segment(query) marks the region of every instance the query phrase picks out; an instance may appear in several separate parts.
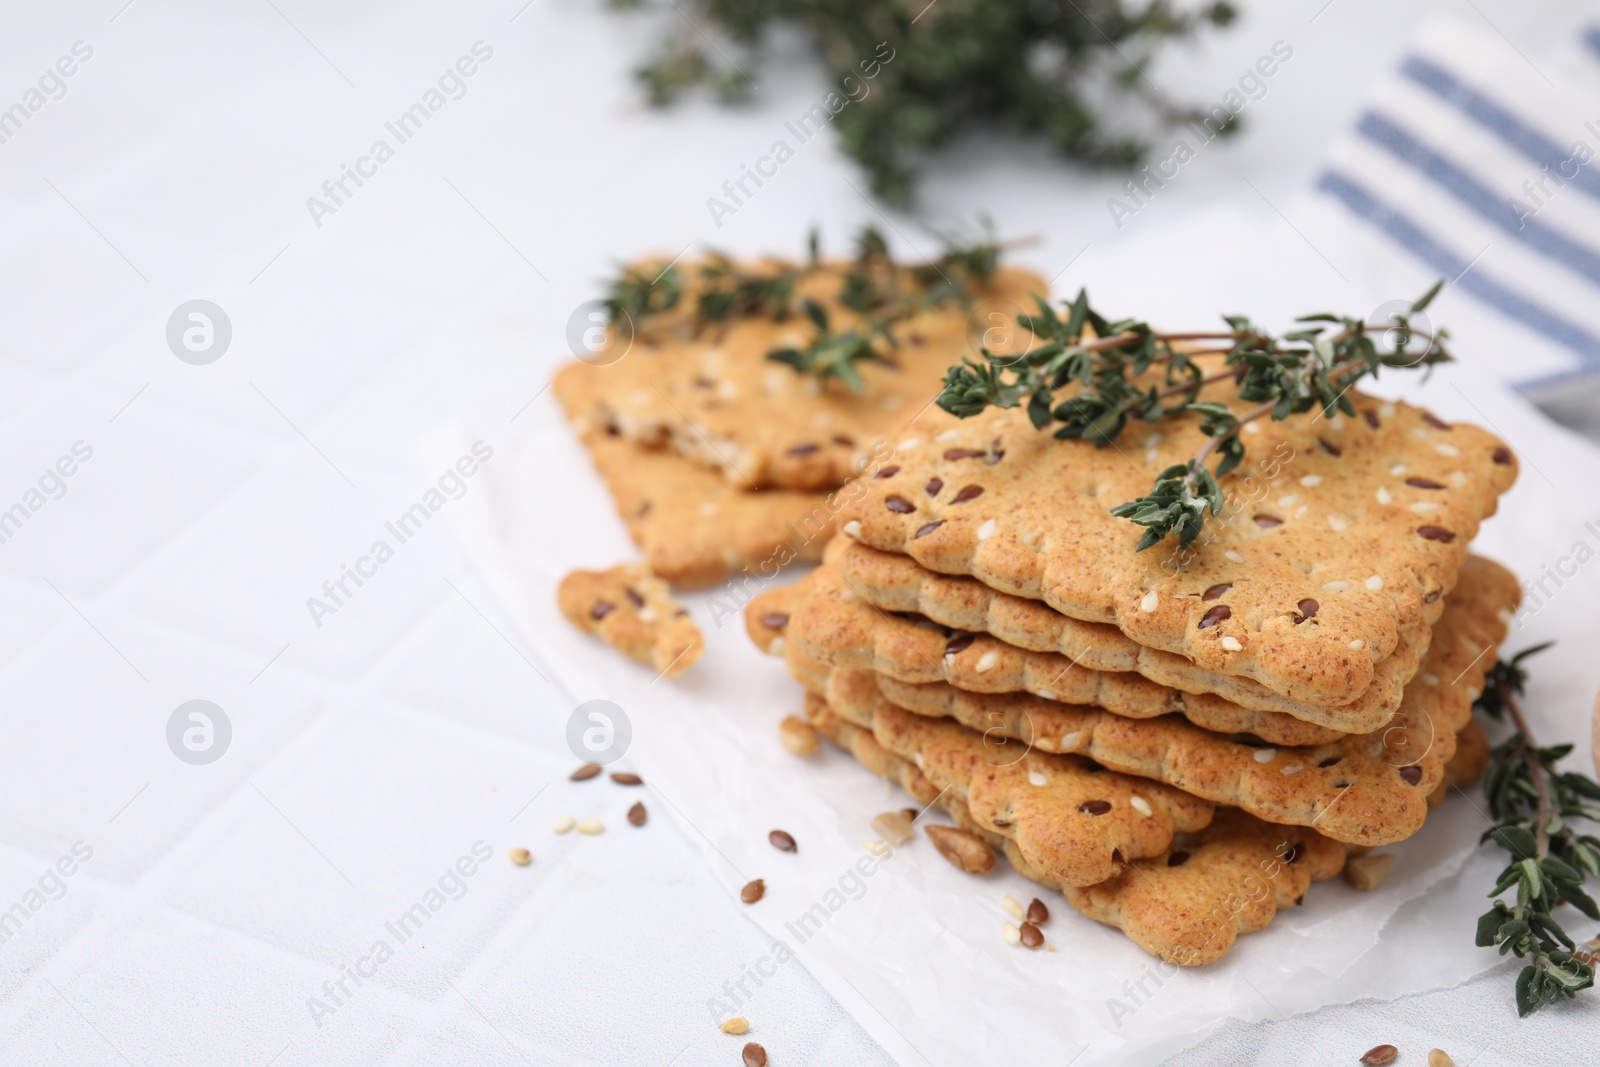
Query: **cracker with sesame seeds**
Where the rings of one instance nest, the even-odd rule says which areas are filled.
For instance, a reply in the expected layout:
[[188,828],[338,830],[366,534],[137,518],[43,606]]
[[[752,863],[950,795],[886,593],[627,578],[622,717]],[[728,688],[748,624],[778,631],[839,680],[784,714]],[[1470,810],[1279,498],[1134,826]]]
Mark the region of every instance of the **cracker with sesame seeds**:
[[650,665],[666,678],[677,678],[697,660],[704,646],[700,631],[683,607],[670,597],[666,583],[639,564],[623,564],[601,572],[578,570],[565,576],[556,591],[560,610],[576,627],[594,635],[638,662]]
[[1029,863],[1062,884],[1087,885],[1113,877],[1130,858],[1161,854],[1176,833],[1202,829],[1212,818],[1213,804],[1156,782],[1107,771],[1082,758],[1028,750],[1004,739],[993,739],[959,725],[885,707],[873,729],[874,740],[886,750],[914,765],[934,787],[961,801],[981,826],[1014,842]]
[[1438,639],[1419,677],[1407,691],[1399,714],[1380,730],[1316,745],[1270,747],[1201,730],[1173,716],[1142,720],[1115,715],[1098,708],[1059,704],[1026,694],[976,694],[940,682],[909,684],[864,670],[833,669],[807,660],[790,646],[787,657],[792,674],[812,693],[825,696],[837,713],[874,732],[881,744],[905,755],[894,731],[907,714],[952,719],[989,737],[1013,740],[1040,752],[1081,754],[1113,770],[1150,778],[1276,823],[1317,826],[1325,835],[1356,845],[1385,845],[1412,835],[1425,821],[1430,795],[1447,782],[1447,767],[1456,755],[1456,735],[1470,724],[1471,706],[1507,626],[1497,609],[1514,605],[1520,592],[1514,578],[1500,566],[1473,556],[1436,628]]
[[[999,351],[1021,339],[1014,317],[1035,309],[1033,294],[1046,294],[1046,284],[1030,272],[1000,267],[967,304],[951,300],[897,321],[892,328],[893,345],[878,344],[886,362],[863,362],[856,367],[866,387],[859,394],[838,380],[822,380],[766,358],[774,349],[807,347],[817,329],[803,314],[776,320],[763,316],[735,317],[692,336],[636,336],[623,356],[603,366],[576,361],[555,376],[555,392],[569,412],[636,443],[664,447],[714,471],[739,490],[778,488],[814,490],[837,488],[868,463],[876,445],[934,401],[947,369],[986,345]],[[808,272],[796,283],[795,303],[809,297],[826,311],[832,333],[866,328],[866,317],[839,301],[850,264],[830,263]],[[692,264],[680,272],[695,275]]]
[[816,563],[835,528],[835,516],[843,504],[837,494],[776,489],[753,493],[739,491],[714,472],[670,451],[643,446],[587,427],[582,436],[622,518],[651,572],[680,588],[704,587],[749,569],[764,574],[791,563]]
[[[906,682],[944,681],[973,692],[1023,692],[1075,704],[1098,704],[1123,716],[1148,717],[1178,711],[1204,727],[1225,732],[1251,732],[1278,743],[1304,743],[1306,739],[1369,731],[1387,721],[1398,707],[1404,679],[1388,684],[1388,670],[1379,671],[1386,684],[1371,687],[1350,706],[1326,708],[1291,700],[1263,686],[1243,687],[1236,680],[1192,667],[1186,670],[1149,669],[1167,679],[1165,683],[1124,667],[1128,659],[1093,648],[1075,650],[1077,655],[1021,649],[987,633],[953,630],[918,614],[891,614],[873,605],[839,567],[827,563],[800,583],[801,596],[791,605],[790,641],[811,657],[833,666],[872,669]],[[1415,654],[1406,654],[1412,668],[1404,672],[1407,678],[1416,668]]]
[[[1377,666],[1407,639],[1420,649],[1479,527],[1517,475],[1514,456],[1500,439],[1471,425],[1448,425],[1422,409],[1349,391],[1358,414],[1325,418],[1320,411],[1246,425],[1247,463],[1222,479],[1224,516],[1207,521],[1207,536],[1181,552],[1171,540],[1139,553],[1139,529],[1109,510],[1146,494],[1160,471],[1191,459],[1204,439],[1196,413],[1164,419],[1139,449],[1137,429],[1105,448],[1035,430],[1025,409],[992,410],[965,421],[933,409],[911,424],[887,465],[841,513],[842,532],[876,549],[904,554],[933,572],[971,576],[999,591],[1041,601],[1077,620],[1111,624],[1142,645],[1182,655],[1206,671],[1250,678],[1294,700],[1330,707],[1349,705],[1373,685]],[[1242,411],[1246,407],[1227,382],[1208,387],[1200,398]]]
[[[1184,694],[1209,694],[1251,710],[1279,712],[1314,723],[1325,720],[1321,707],[1287,697],[1250,678],[1207,671],[1180,655],[1140,645],[1110,624],[1081,621],[1062,614],[1043,602],[999,592],[973,578],[939,574],[922,567],[907,556],[877,550],[847,538],[835,538],[824,555],[853,593],[882,611],[918,614],[960,633],[986,633],[1019,650],[1062,655],[1081,666],[1108,672],[1131,672]],[[1320,728],[1328,734],[1362,729],[1361,722],[1377,722],[1398,707],[1401,691],[1416,671],[1422,649],[1404,636],[1394,652],[1375,665],[1373,684],[1355,701],[1341,709],[1339,729],[1331,725]],[[1227,733],[1249,728],[1214,721],[1201,724]],[[1273,736],[1280,743],[1312,743]],[[1001,649],[1000,657],[1016,656]]]
[[1311,829],[1267,824],[1235,809],[1218,808],[1211,823],[1199,832],[1178,834],[1161,855],[1133,860],[1109,880],[1086,888],[1065,886],[1029,861],[1015,841],[981,824],[959,798],[933,784],[916,766],[880,745],[872,733],[834,712],[822,698],[810,695],[806,713],[820,733],[850,753],[870,771],[898,783],[921,804],[941,807],[961,827],[974,833],[1004,855],[1024,877],[1064,893],[1069,903],[1083,915],[1123,930],[1140,947],[1169,962],[1200,966],[1222,958],[1240,935],[1264,928],[1281,908],[1303,904],[1311,882],[1336,877],[1344,863],[1345,848]]

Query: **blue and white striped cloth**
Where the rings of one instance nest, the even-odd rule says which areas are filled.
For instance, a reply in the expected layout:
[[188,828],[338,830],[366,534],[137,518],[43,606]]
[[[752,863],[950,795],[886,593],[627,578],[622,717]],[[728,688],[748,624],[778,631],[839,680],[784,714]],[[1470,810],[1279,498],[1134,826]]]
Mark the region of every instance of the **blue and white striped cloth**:
[[1451,283],[1456,293],[1477,303],[1507,329],[1500,377],[1535,399],[1554,398],[1580,385],[1600,385],[1600,25],[1581,31],[1564,47],[1530,56],[1487,26],[1442,19],[1430,24],[1333,154],[1317,181],[1318,192]]

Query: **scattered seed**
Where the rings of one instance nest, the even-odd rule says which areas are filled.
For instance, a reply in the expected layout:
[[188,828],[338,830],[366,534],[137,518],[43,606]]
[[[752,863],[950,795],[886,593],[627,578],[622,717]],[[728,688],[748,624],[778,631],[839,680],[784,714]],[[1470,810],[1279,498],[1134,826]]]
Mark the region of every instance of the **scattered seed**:
[[1259,763],[1270,763],[1275,759],[1277,752],[1275,748],[1262,748],[1254,751],[1253,756],[1254,760]]
[[910,822],[914,823],[921,813],[918,809],[910,807],[900,809],[900,813]]
[[611,780],[618,784],[629,786],[638,786],[643,784],[643,780],[639,775],[629,772],[617,772],[610,775]]
[[1008,944],[1015,945],[1021,943],[1021,935],[1020,928],[1015,923],[1007,922],[1002,925],[1002,937]]
[[1130,798],[1130,805],[1141,815],[1148,818],[1153,816],[1153,808],[1145,798],[1136,795]]
[[1002,905],[1009,915],[1020,922],[1024,917],[1024,910],[1021,904],[1015,899],[1009,895],[1005,895],[1002,899]]
[[1039,898],[1033,898],[1030,903],[1026,912],[1027,921],[1036,926],[1041,926],[1048,923],[1050,917],[1048,908]]
[[1414,766],[1408,766],[1400,769],[1399,774],[1402,779],[1409,785],[1416,785],[1420,783],[1423,773],[1420,767]]
[[958,868],[968,873],[981,874],[990,871],[995,865],[994,851],[984,840],[967,830],[939,825],[929,825],[924,828],[927,835],[941,855]]
[[1398,1055],[1398,1050],[1394,1045],[1383,1044],[1375,1047],[1362,1056],[1359,1062],[1366,1067],[1380,1067],[1394,1062]]
[[768,1059],[766,1051],[762,1045],[751,1041],[743,1047],[742,1054],[743,1067],[767,1067]]
[[1041,772],[1029,770],[1028,775],[1028,779],[1031,786],[1038,787],[1042,787],[1048,784],[1048,779],[1046,775]]
[[1105,814],[1111,811],[1113,806],[1111,802],[1101,799],[1096,799],[1083,802],[1079,805],[1077,810],[1082,813],[1097,816]]
[[749,1020],[744,1017],[738,1016],[728,1019],[720,1025],[721,1032],[732,1035],[741,1035],[747,1033],[750,1028]]
[[552,825],[553,832],[559,834],[563,834],[573,829],[575,822],[574,816],[568,815],[563,815],[556,820]]
[[641,802],[636,802],[629,810],[627,814],[627,821],[632,825],[636,827],[643,826],[646,822],[648,817],[645,805]]
[[1197,624],[1198,629],[1206,629],[1217,625],[1231,617],[1231,608],[1227,605],[1216,605],[1206,611]]
[[884,812],[875,816],[871,823],[872,829],[893,846],[900,847],[909,842],[914,835],[911,819],[903,812]]
[[1024,922],[1021,926],[1019,932],[1019,940],[1022,945],[1030,949],[1036,949],[1042,946],[1045,940],[1042,933],[1037,926],[1030,922]]
[[1442,1050],[1435,1048],[1429,1052],[1428,1059],[1428,1067],[1455,1067],[1455,1061],[1446,1053]]
[[780,851],[792,853],[797,852],[797,845],[792,835],[782,829],[775,829],[769,832],[768,839],[770,844]]
[[1152,613],[1157,610],[1160,600],[1158,593],[1154,590],[1150,590],[1141,600],[1139,606],[1139,610],[1143,613]]
[[576,769],[568,778],[572,781],[581,781],[591,779],[599,775],[603,769],[599,764],[585,764]]
[[532,860],[532,855],[528,849],[519,847],[508,850],[508,856],[513,863],[519,866],[526,866],[530,864]]
[[586,835],[597,835],[604,832],[604,826],[603,821],[596,819],[578,820],[576,827],[578,833]]
[[1243,645],[1238,639],[1230,635],[1223,637],[1219,643],[1225,649],[1231,651],[1242,651]]
[[1344,877],[1351,886],[1360,891],[1370,891],[1376,889],[1384,880],[1392,865],[1394,858],[1393,854],[1385,853],[1369,853],[1364,855],[1349,857],[1344,868]]
[[795,715],[788,715],[779,724],[780,742],[785,750],[798,756],[810,756],[816,754],[820,747],[817,733],[809,723]]
[[751,881],[742,887],[740,894],[741,901],[747,905],[756,903],[761,900],[765,892],[765,880],[757,878]]

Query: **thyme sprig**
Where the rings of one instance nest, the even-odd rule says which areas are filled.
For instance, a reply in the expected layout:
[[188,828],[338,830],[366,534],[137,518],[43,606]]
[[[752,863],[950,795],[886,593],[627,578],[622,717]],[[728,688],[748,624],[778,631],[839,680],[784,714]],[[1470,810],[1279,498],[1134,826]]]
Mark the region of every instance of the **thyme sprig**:
[[[684,0],[676,12],[658,3],[672,27],[656,54],[635,72],[653,105],[665,106],[696,86],[706,86],[726,104],[747,100],[759,81],[763,46],[781,31],[797,31],[827,69],[831,90],[812,111],[837,131],[843,150],[869,172],[875,195],[899,202],[912,196],[915,164],[933,148],[969,130],[1019,130],[1046,141],[1068,158],[1104,166],[1136,165],[1162,130],[1190,121],[1232,129],[1233,115],[1225,106],[1209,110],[1171,100],[1143,74],[1163,46],[1234,22],[1235,8],[1224,0],[1192,5],[1124,0],[987,0],[983,3],[905,3],[900,0]],[[616,8],[645,8],[645,0],[608,0]]]
[[[1041,299],[1038,314],[1020,319],[1041,343],[1022,356],[997,356],[984,349],[982,363],[967,359],[949,370],[937,404],[959,418],[971,417],[991,406],[1009,408],[1024,405],[1036,429],[1059,423],[1055,437],[1087,439],[1101,448],[1114,442],[1132,419],[1152,423],[1184,414],[1198,415],[1205,441],[1191,459],[1160,472],[1149,494],[1113,507],[1110,513],[1147,528],[1138,545],[1140,552],[1174,534],[1185,549],[1201,534],[1207,514],[1220,515],[1225,502],[1220,480],[1239,465],[1246,453],[1238,432],[1249,422],[1268,416],[1277,421],[1318,407],[1327,415],[1356,413],[1347,392],[1355,382],[1384,368],[1428,366],[1451,359],[1444,345],[1445,333],[1416,329],[1411,318],[1425,310],[1442,286],[1442,280],[1388,323],[1368,323],[1364,318],[1321,313],[1297,318],[1302,327],[1277,336],[1241,316],[1224,316],[1227,331],[1164,334],[1135,319],[1111,321],[1091,309],[1084,291],[1067,306],[1064,319]],[[1240,413],[1226,404],[1198,399],[1204,386],[1232,380],[1238,399],[1256,404]],[[1221,369],[1206,374],[1195,356],[1222,355]],[[1417,337],[1427,344],[1421,353],[1410,350]],[[1070,384],[1077,388],[1063,399],[1056,394]]]
[[940,235],[944,249],[934,260],[907,266],[893,261],[883,232],[868,224],[854,237],[855,257],[845,265],[836,300],[863,320],[856,328],[833,333],[825,309],[801,292],[801,282],[823,268],[817,232],[811,232],[804,261],[773,260],[753,269],[713,250],[695,267],[648,265],[622,268],[603,301],[613,327],[626,320],[635,330],[674,311],[673,324],[688,336],[735,319],[753,317],[782,321],[801,310],[817,328],[817,335],[805,349],[787,347],[768,352],[768,358],[825,381],[834,377],[859,393],[866,387],[855,365],[864,361],[896,365],[883,349],[897,347],[893,325],[913,315],[948,304],[970,305],[995,274],[1003,246],[986,222],[979,236]]
[[852,329],[835,335],[830,328],[827,311],[813,301],[807,299],[804,306],[805,312],[817,329],[817,335],[806,349],[785,348],[769,351],[767,358],[790,366],[801,374],[811,374],[824,383],[830,378],[837,378],[858,394],[865,391],[865,383],[856,367],[857,362],[876,362],[892,365],[892,361],[874,349],[871,337]]
[[1515,889],[1514,905],[1498,898],[1478,922],[1475,944],[1528,960],[1515,985],[1516,1005],[1521,1016],[1595,985],[1594,953],[1581,951],[1552,913],[1561,902],[1569,903],[1591,919],[1600,919],[1600,909],[1583,888],[1587,876],[1600,876],[1600,838],[1574,828],[1573,819],[1600,822],[1600,785],[1582,774],[1557,771],[1556,764],[1572,751],[1573,745],[1538,746],[1520,706],[1527,675],[1521,661],[1550,646],[1546,643],[1527,649],[1489,671],[1477,708],[1496,720],[1509,717],[1516,731],[1493,750],[1483,786],[1495,824],[1482,836],[1511,852],[1512,860],[1488,895],[1497,898]]

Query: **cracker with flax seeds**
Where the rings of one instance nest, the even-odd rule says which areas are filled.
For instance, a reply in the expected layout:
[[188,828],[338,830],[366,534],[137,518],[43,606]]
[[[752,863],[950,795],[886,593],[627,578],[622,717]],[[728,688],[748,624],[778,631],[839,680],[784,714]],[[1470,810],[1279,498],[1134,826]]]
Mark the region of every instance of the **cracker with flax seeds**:
[[681,589],[709,586],[747,570],[766,578],[790,563],[816,563],[833,532],[843,501],[839,494],[779,489],[750,493],[739,490],[713,471],[668,450],[642,446],[583,424],[582,438],[631,536],[652,573]]
[[[1497,437],[1468,424],[1449,425],[1423,409],[1350,391],[1356,415],[1323,417],[1320,411],[1247,424],[1250,455],[1273,458],[1270,479],[1244,467],[1222,478],[1223,491],[1240,506],[1179,557],[1170,546],[1138,552],[1139,528],[1109,511],[1146,494],[1159,472],[1189,460],[1207,438],[1195,413],[1164,418],[1140,445],[1135,431],[1107,448],[1038,431],[1023,409],[994,409],[965,421],[932,409],[907,428],[890,462],[842,512],[842,532],[874,548],[907,555],[932,572],[971,576],[1004,593],[1042,601],[1071,618],[1114,625],[1138,644],[1182,655],[1206,671],[1250,678],[1294,700],[1330,707],[1352,704],[1374,683],[1378,665],[1406,640],[1420,649],[1479,527],[1517,475],[1513,454]],[[1228,381],[1203,389],[1200,399],[1245,411]],[[1195,361],[1207,373],[1216,367],[1203,356]]]
[[1198,832],[1176,834],[1172,845],[1160,855],[1133,860],[1107,881],[1086,887],[1064,886],[1029,860],[1015,841],[980,823],[961,799],[935,785],[916,765],[881,746],[871,732],[835,713],[821,697],[809,696],[806,713],[821,734],[850,753],[870,771],[900,784],[919,804],[939,806],[958,824],[1003,854],[1022,876],[1063,893],[1070,904],[1083,915],[1123,930],[1140,947],[1166,961],[1191,966],[1215,962],[1226,954],[1239,936],[1264,928],[1280,909],[1303,904],[1311,883],[1337,876],[1345,860],[1345,848],[1311,829],[1270,825],[1234,809],[1218,808],[1211,823]]
[[[557,374],[554,391],[569,412],[636,443],[664,447],[714,471],[739,490],[778,488],[813,490],[837,488],[865,465],[875,446],[935,399],[947,369],[985,344],[1004,349],[1006,338],[1021,343],[1015,317],[1035,308],[1034,295],[1046,293],[1045,282],[1028,272],[1000,267],[985,281],[973,281],[967,300],[950,299],[898,319],[890,327],[892,342],[881,337],[873,343],[883,358],[854,365],[864,387],[857,392],[842,381],[803,373],[767,357],[773,350],[807,348],[819,335],[818,326],[801,313],[732,317],[696,331],[664,330],[656,337],[636,336],[622,357],[603,366],[577,361]],[[825,311],[830,333],[869,332],[871,316],[840,301],[853,264],[834,262],[805,271],[794,284],[793,306],[809,299]],[[902,267],[894,273],[906,287],[925,287]],[[698,265],[685,264],[679,270],[693,276]]]
[[686,610],[670,597],[667,584],[640,564],[625,564],[600,572],[578,570],[567,575],[557,588],[558,607],[574,626],[594,635],[638,662],[651,666],[667,678],[676,678],[696,662],[704,646],[701,634]]
[[806,660],[791,644],[786,652],[792,674],[813,694],[826,696],[835,711],[874,733],[891,750],[907,756],[909,717],[948,718],[981,732],[995,745],[1009,739],[1036,751],[1080,754],[1116,771],[1147,777],[1276,823],[1315,826],[1329,836],[1356,845],[1382,845],[1410,837],[1425,821],[1430,795],[1446,782],[1445,769],[1456,753],[1456,735],[1470,724],[1471,706],[1506,628],[1502,610],[1515,605],[1520,592],[1513,576],[1497,565],[1472,557],[1437,628],[1438,638],[1394,719],[1377,731],[1307,746],[1267,746],[1253,738],[1215,734],[1169,716],[1140,720],[1111,714],[1101,709],[1055,703],[1027,694],[974,694],[941,682],[910,684],[862,670],[832,669]]
[[[1331,709],[1289,699],[1260,686],[1243,691],[1219,675],[1197,669],[1181,672],[1191,691],[1160,683],[1141,673],[1114,669],[1116,661],[1024,650],[983,633],[955,632],[917,615],[890,614],[865,601],[836,568],[826,564],[799,582],[789,600],[788,641],[811,657],[833,666],[872,669],[906,682],[944,681],[973,692],[1024,692],[1076,704],[1098,704],[1120,714],[1144,718],[1178,711],[1214,729],[1246,730],[1283,744],[1312,734],[1308,727],[1335,733],[1362,733],[1379,727],[1391,717],[1399,705],[1403,682],[1389,684],[1382,663],[1378,672],[1386,684],[1371,687],[1351,705]],[[1415,656],[1411,653],[1408,677],[1415,671]]]

